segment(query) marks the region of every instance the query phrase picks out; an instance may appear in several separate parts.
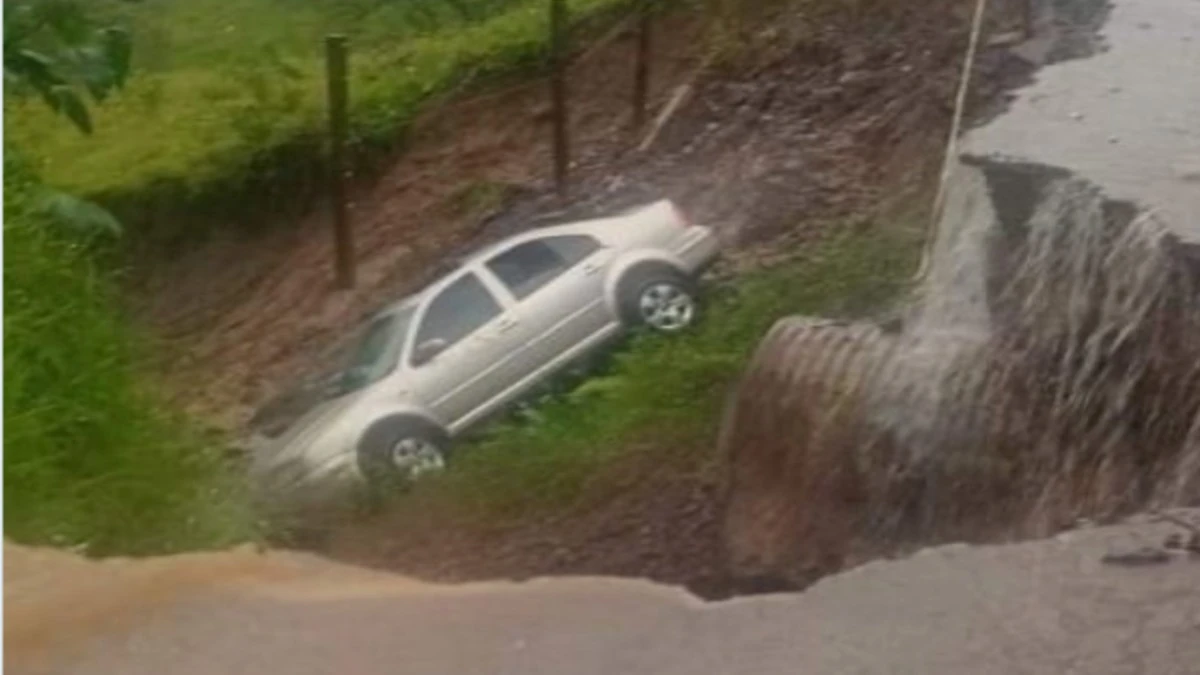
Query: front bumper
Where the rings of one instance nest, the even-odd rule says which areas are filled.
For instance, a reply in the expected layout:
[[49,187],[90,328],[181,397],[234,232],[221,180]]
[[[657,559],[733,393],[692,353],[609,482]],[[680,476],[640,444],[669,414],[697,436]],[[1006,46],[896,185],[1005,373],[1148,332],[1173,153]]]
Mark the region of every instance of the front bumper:
[[326,506],[343,500],[363,483],[354,456],[350,454],[337,456],[323,461],[315,461],[302,455],[283,459],[278,458],[252,472],[251,481],[256,501],[270,513],[279,514],[304,510],[316,506]]

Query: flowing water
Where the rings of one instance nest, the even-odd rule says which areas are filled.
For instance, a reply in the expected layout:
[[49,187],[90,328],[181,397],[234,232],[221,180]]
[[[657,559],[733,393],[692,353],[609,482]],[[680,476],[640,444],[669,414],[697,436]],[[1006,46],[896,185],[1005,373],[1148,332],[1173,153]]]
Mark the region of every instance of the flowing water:
[[[1098,189],[1079,179],[1063,175],[1037,186],[1037,204],[1026,222],[1005,225],[978,206],[959,231],[943,233],[955,245],[938,247],[915,317],[888,365],[876,371],[867,410],[901,455],[896,460],[908,467],[924,464],[942,483],[961,480],[975,491],[981,480],[1009,514],[1045,530],[1081,517],[1101,515],[1156,503],[1194,500],[1200,439],[1195,432],[1200,414],[1200,290],[1187,263],[1172,255],[1169,230],[1151,213],[1138,213],[1134,206],[1107,201]],[[983,468],[979,475],[959,476],[971,463]],[[923,511],[937,517],[952,504]]]

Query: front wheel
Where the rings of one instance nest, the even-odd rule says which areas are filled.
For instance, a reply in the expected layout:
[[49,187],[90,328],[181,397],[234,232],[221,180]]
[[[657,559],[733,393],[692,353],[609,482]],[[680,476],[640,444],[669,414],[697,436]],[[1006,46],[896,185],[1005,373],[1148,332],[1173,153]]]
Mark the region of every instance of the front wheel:
[[415,420],[391,420],[378,423],[367,432],[358,449],[359,466],[369,485],[377,486],[394,485],[414,481],[424,476],[441,472],[446,466],[446,448],[448,444],[445,434],[430,424]]
[[636,271],[622,285],[622,313],[626,323],[646,326],[661,333],[677,333],[691,326],[698,315],[698,306],[693,285],[688,277],[672,269],[655,267]]

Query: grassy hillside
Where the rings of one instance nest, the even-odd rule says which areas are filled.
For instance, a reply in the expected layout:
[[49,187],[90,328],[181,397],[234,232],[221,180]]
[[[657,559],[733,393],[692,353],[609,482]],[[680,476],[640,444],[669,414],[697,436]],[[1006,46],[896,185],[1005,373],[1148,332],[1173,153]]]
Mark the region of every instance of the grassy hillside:
[[231,473],[211,447],[182,420],[163,410],[141,380],[134,357],[136,340],[116,308],[112,285],[77,236],[60,233],[36,208],[36,181],[10,152],[5,152],[4,181],[4,394],[5,536],[24,542],[86,547],[89,552],[147,553],[220,545],[247,538],[252,532],[250,512]]
[[[325,122],[323,36],[336,31],[351,37],[351,116],[355,143],[363,148],[395,142],[426,99],[468,78],[542,63],[547,25],[546,0],[146,0],[134,4],[105,0],[95,10],[131,27],[135,42],[135,73],[127,88],[95,111],[97,133],[85,138],[46,110],[39,101],[6,101],[6,131],[31,153],[47,182],[85,196],[105,198],[128,207],[151,203],[213,207],[240,202],[252,192],[262,198],[263,185],[286,185],[280,196],[295,202],[295,186],[318,175],[311,164],[319,157]],[[576,19],[624,4],[627,0],[568,0],[570,10]]]

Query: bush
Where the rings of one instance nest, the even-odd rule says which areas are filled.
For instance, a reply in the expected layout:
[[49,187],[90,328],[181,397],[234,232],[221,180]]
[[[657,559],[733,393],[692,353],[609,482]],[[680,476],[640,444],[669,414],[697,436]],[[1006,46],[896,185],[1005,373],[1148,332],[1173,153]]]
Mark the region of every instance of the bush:
[[4,299],[5,535],[26,543],[84,546],[91,553],[150,553],[223,545],[252,535],[250,512],[222,458],[186,422],[162,408],[142,384],[134,357],[134,337],[116,307],[111,280],[101,273],[88,247],[77,236],[58,231],[36,208],[37,185],[29,171],[6,150],[4,174]]

